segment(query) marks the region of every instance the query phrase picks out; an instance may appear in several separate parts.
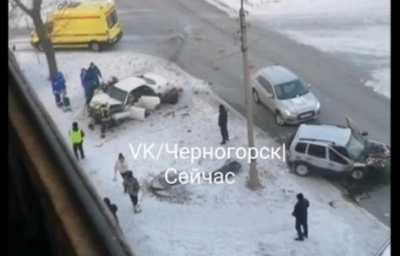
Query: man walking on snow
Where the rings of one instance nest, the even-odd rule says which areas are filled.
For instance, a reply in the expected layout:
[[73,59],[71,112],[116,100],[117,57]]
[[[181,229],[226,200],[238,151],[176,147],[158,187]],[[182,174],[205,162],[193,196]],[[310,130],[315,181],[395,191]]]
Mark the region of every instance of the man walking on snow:
[[223,104],[219,105],[219,112],[218,125],[219,125],[222,138],[221,146],[222,145],[223,145],[227,142],[225,141],[229,141],[229,137],[227,127],[227,112],[224,106],[222,105]]
[[[119,172],[124,181],[124,178],[128,171],[129,171],[127,161],[126,163],[125,158],[122,153],[119,153],[118,158],[114,166],[114,176],[113,180],[116,181],[117,179],[117,172]],[[127,192],[125,185],[124,186],[124,192]]]
[[73,122],[72,126],[72,130],[69,131],[69,134],[70,140],[72,144],[74,153],[76,158],[79,159],[78,152],[78,150],[82,159],[84,159],[85,158],[83,148],[83,140],[85,135],[83,131],[80,128],[79,130],[78,124],[77,122]]
[[308,200],[304,197],[302,193],[298,193],[300,194],[297,194],[297,200],[298,200],[294,208],[294,210],[292,214],[296,219],[295,224],[295,226],[298,236],[295,240],[299,241],[303,241],[305,239],[303,238],[308,238],[308,233],[307,216],[307,212],[309,205],[310,205]]
[[130,171],[128,171],[124,176],[124,184],[132,202],[134,208],[134,212],[137,213],[141,211],[138,205],[138,194],[140,187],[138,180],[134,177],[132,172]]

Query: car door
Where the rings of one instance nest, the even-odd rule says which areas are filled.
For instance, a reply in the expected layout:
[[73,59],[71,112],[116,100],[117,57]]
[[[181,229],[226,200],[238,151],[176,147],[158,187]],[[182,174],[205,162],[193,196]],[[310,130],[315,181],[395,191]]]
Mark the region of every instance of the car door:
[[328,150],[328,157],[329,161],[328,166],[330,170],[337,172],[341,172],[349,170],[351,165],[348,160],[345,159],[341,154],[330,148]]
[[294,162],[299,161],[304,161],[307,157],[306,152],[308,144],[303,142],[298,142],[294,147],[292,146],[288,152],[290,152],[289,159],[289,160]]
[[252,85],[253,87],[257,93],[259,99],[262,104],[265,104],[265,90],[262,86],[260,82],[260,75],[255,75],[252,80]]
[[133,90],[128,94],[125,105],[130,106],[134,104],[137,100],[137,98],[135,94],[135,91]]
[[307,162],[315,167],[323,169],[329,169],[328,167],[329,161],[327,157],[327,150],[326,146],[315,144],[310,143],[308,146],[306,160]]
[[265,105],[271,109],[273,112],[275,108],[274,101],[274,96],[275,98],[274,92],[272,86],[268,81],[268,80],[263,77],[264,76],[260,76],[257,78],[258,84],[259,82],[261,89],[262,87],[263,95],[260,97],[263,97],[262,101],[263,101]]

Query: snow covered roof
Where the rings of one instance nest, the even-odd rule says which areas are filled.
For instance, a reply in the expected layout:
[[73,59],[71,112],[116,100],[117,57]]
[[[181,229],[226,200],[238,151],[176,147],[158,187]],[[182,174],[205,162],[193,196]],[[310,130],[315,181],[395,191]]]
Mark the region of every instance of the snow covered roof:
[[351,135],[351,128],[344,128],[336,126],[330,125],[311,125],[303,124],[299,127],[296,135],[298,139],[312,139],[324,141],[330,141],[334,143],[339,146],[345,146],[348,142]]
[[281,66],[275,65],[271,66],[269,66],[265,67],[260,70],[259,69],[258,75],[264,76],[273,85],[275,85],[292,81],[298,79],[297,75],[296,75],[292,72],[286,68]]
[[145,80],[142,79],[137,77],[130,77],[116,83],[114,86],[120,89],[128,92],[135,89],[140,86],[145,85],[147,85],[148,86]]

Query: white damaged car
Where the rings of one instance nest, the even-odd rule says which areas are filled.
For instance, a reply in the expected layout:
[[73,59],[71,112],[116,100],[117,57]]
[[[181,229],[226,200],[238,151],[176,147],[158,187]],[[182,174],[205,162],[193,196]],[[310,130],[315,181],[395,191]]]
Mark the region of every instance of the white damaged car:
[[125,119],[129,119],[144,120],[147,115],[161,104],[161,98],[170,85],[163,77],[152,73],[148,73],[144,75],[129,77],[120,81],[115,81],[108,84],[97,90],[94,95],[89,104],[89,115],[93,118],[96,123],[100,122],[103,117],[104,110],[108,113],[109,117],[115,121],[119,121]]

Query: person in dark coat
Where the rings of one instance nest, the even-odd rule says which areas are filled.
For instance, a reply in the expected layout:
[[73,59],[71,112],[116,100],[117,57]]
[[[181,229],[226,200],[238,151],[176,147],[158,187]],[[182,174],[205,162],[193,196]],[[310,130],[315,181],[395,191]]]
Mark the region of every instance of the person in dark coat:
[[219,105],[219,112],[218,125],[219,125],[222,138],[221,146],[222,145],[223,145],[227,142],[225,141],[229,141],[229,137],[227,127],[227,112],[224,106],[222,105],[223,104]]
[[294,210],[292,214],[295,218],[296,219],[295,224],[295,226],[298,236],[295,240],[302,241],[305,239],[303,238],[308,238],[307,212],[310,205],[308,200],[304,197],[302,193],[298,193],[300,194],[297,194],[297,200],[298,200],[294,208]]
[[89,68],[88,67],[88,72],[90,72],[93,76],[94,82],[95,80],[95,85],[98,86],[100,85],[100,78],[102,78],[102,75],[98,67],[92,62],[91,61]]
[[94,92],[100,85],[100,79],[102,76],[102,75],[98,67],[92,62],[91,62],[89,67],[86,72],[85,78],[86,90],[87,90],[86,93],[87,104],[89,104],[94,94]]
[[80,78],[82,87],[85,88],[85,81],[87,70],[84,68],[81,69]]
[[118,208],[115,204],[111,203],[110,199],[106,197],[103,199],[109,210],[110,210],[114,217],[117,223],[119,223],[118,218],[116,213],[117,213]]
[[129,195],[132,202],[134,208],[134,212],[136,213],[140,212],[140,208],[138,206],[138,195],[140,187],[138,180],[134,177],[132,171],[127,171],[123,178],[124,178],[123,184],[126,188],[127,192]]
[[52,81],[52,87],[53,93],[55,97],[56,105],[59,107],[63,107],[63,104],[64,98],[66,95],[66,91],[65,80],[64,75],[60,72],[58,72],[55,77]]
[[81,158],[84,159],[85,157],[83,149],[83,141],[85,136],[84,132],[80,129],[79,130],[78,124],[77,122],[73,122],[72,126],[72,130],[69,131],[69,135],[71,143],[73,147],[73,151],[77,159],[79,159],[78,152],[79,151]]
[[89,101],[89,90],[88,92],[89,88],[87,79],[86,73],[87,75],[87,69],[83,68],[81,70],[80,76],[81,82],[82,88],[83,86],[86,102],[87,105]]

